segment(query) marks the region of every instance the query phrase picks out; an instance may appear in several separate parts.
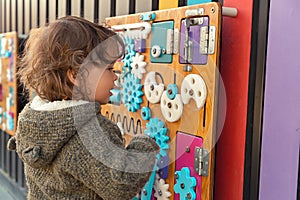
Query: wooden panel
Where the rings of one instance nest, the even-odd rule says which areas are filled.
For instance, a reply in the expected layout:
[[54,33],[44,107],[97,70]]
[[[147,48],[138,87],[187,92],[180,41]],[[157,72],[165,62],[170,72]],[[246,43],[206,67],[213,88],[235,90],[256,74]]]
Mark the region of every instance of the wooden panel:
[[3,11],[4,5],[4,0],[0,0],[0,33],[4,32],[4,9]]
[[92,21],[93,23],[94,19],[94,1],[85,1],[84,4],[84,18],[90,20],[88,21]]
[[56,17],[56,1],[53,0],[49,0],[49,23],[55,21]]
[[10,14],[10,5],[9,1],[6,1],[6,5],[5,9],[6,13],[5,18],[6,16],[6,32],[9,32],[10,30],[10,16],[9,18]]
[[116,0],[116,16],[125,15],[127,15],[129,12],[129,0]]
[[32,27],[30,28],[37,28],[38,26],[37,22],[38,18],[38,8],[39,10],[38,5],[38,0],[32,0],[31,3],[31,12],[32,20],[31,18]]
[[71,15],[76,16],[80,16],[80,0],[72,0],[71,7]]
[[17,159],[18,155],[17,157],[16,152],[12,152],[11,155],[11,161],[12,159],[11,166],[11,178],[16,181],[17,179]]
[[160,0],[159,3],[159,10],[165,9],[174,8],[178,7],[178,0]]
[[145,12],[151,11],[152,7],[152,1],[146,0],[137,0],[136,3],[136,13]]
[[58,18],[60,18],[66,16],[66,0],[59,0],[58,3]]
[[3,132],[0,128],[0,139],[1,137],[0,141],[1,147],[0,145],[1,150],[0,155],[0,168],[2,168],[3,170],[4,166],[4,158],[5,154],[4,153],[4,149],[1,149],[6,146],[5,139],[5,135],[4,130]]
[[110,16],[110,8],[111,4],[110,2],[112,1],[104,0],[99,0],[99,23],[101,24],[106,20],[104,19]]
[[22,32],[24,24],[23,23],[23,12],[24,12],[22,8],[23,8],[23,2],[22,0],[18,0],[18,11],[17,9],[18,15],[18,33],[20,34],[24,32]]
[[16,23],[16,16],[17,18],[16,14],[17,16],[16,5],[16,1],[18,0],[11,0],[11,4],[12,8],[11,7],[12,14],[11,12],[12,16],[12,19],[11,17],[12,23],[11,23],[12,25],[12,31],[16,31],[17,30]]
[[47,7],[46,2],[46,0],[40,0],[40,8],[39,6],[40,12],[40,26],[41,26],[45,25],[46,21],[46,5]]
[[[191,71],[187,72],[182,69],[187,65],[179,63],[179,53],[173,54],[173,61],[170,63],[151,63],[150,56],[150,44],[153,32],[149,34],[146,40],[146,48],[144,54],[146,64],[146,72],[156,71],[162,75],[164,84],[164,90],[170,84],[174,83],[174,78],[180,95],[181,85],[185,77],[190,74],[200,75],[203,79],[206,85],[207,91],[206,105],[197,110],[194,100],[185,105],[180,119],[174,122],[169,122],[164,118],[159,104],[149,103],[145,96],[142,96],[142,102],[139,108],[146,107],[150,108],[152,118],[157,117],[163,121],[168,130],[168,136],[170,137],[169,146],[170,148],[168,152],[170,162],[169,169],[169,177],[166,181],[170,186],[169,190],[173,193],[174,189],[175,155],[176,143],[174,142],[176,138],[176,133],[179,131],[203,138],[203,147],[210,151],[209,158],[209,169],[208,176],[202,176],[202,191],[201,200],[212,200],[212,193],[214,174],[214,137],[216,132],[218,89],[219,82],[218,77],[219,56],[220,50],[221,12],[221,6],[217,3],[208,3],[210,4],[197,5],[173,9],[154,11],[156,15],[155,21],[149,24],[169,20],[174,21],[174,28],[180,30],[181,26],[181,20],[185,18],[185,12],[189,9],[194,9],[203,8],[204,12],[202,16],[208,16],[210,26],[216,27],[215,42],[215,52],[208,55],[207,64],[199,65],[194,64]],[[136,128],[139,120],[142,132],[146,129],[148,121],[142,119],[140,109],[135,112],[129,112],[127,107],[122,102],[120,105],[110,104],[102,107],[102,114],[107,116],[117,122],[122,122],[124,129],[127,143],[133,137],[138,134],[144,134],[130,128],[124,128],[131,126],[133,121]],[[106,22],[109,27],[116,25],[140,23],[140,14],[129,15],[107,18]],[[115,66],[116,70],[122,71],[123,63],[118,61]],[[125,123],[125,118],[132,119],[132,122]],[[144,85],[144,79],[147,74],[144,74],[144,78],[141,79],[141,84]],[[171,199],[175,198],[171,195]],[[145,92],[143,87],[142,91]]]
[[25,6],[24,4],[25,8],[24,7],[25,11],[25,16],[24,14],[25,18],[24,24],[25,30],[25,34],[28,34],[29,32],[30,26],[29,28],[30,24],[30,7],[29,3],[30,4],[29,0],[25,0],[24,2]]

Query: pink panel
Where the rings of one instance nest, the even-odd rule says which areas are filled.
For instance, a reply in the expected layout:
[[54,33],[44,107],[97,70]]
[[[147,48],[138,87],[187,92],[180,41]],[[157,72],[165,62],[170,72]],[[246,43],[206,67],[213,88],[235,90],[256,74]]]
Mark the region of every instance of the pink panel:
[[[203,140],[202,138],[187,134],[185,133],[179,132],[177,133],[176,144],[176,154],[175,169],[176,171],[180,171],[183,167],[188,167],[190,170],[190,175],[196,178],[197,183],[196,186],[196,199],[201,199],[201,193],[202,179],[194,170],[194,160],[195,148],[198,147],[202,147],[203,145]],[[179,194],[174,194],[174,198],[175,200],[179,200],[180,198]],[[185,150],[189,147],[189,152]],[[175,183],[177,182],[174,179]]]

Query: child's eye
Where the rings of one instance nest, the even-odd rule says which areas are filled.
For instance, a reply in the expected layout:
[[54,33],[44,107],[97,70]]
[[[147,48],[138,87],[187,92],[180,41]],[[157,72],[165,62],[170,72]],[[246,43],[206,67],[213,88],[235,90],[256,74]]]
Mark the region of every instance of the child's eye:
[[107,68],[107,70],[112,71],[113,71],[114,67],[114,63],[110,64]]
[[107,70],[112,71],[113,71],[113,67],[108,67]]

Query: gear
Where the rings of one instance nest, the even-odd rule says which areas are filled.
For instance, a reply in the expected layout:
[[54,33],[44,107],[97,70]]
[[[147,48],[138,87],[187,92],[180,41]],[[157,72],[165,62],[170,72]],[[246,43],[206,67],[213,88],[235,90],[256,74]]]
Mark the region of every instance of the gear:
[[166,184],[164,179],[161,179],[159,178],[155,180],[154,190],[155,190],[154,196],[158,199],[156,200],[169,200],[169,198],[171,195],[171,193],[169,191],[169,184]]
[[147,64],[148,63],[144,62],[144,55],[140,55],[139,53],[135,53],[137,54],[133,57],[132,58],[132,63],[130,64],[131,68],[131,73],[135,75],[134,76],[140,79],[144,78],[143,77],[143,74],[146,72],[145,67]]
[[162,83],[157,83],[156,79],[156,75],[158,75],[161,79],[163,83],[163,81],[162,76],[157,72],[151,71],[146,75],[144,83],[144,87],[145,95],[147,99],[150,103],[157,103],[160,101],[162,93],[163,93],[164,89],[164,84]]
[[143,120],[149,120],[151,116],[151,112],[149,107],[143,107],[141,111],[141,115]]
[[125,49],[125,53],[126,53],[122,61],[124,64],[122,68],[122,73],[124,77],[127,73],[131,72],[131,64],[133,61],[133,55],[134,57],[136,53],[134,45],[134,40],[128,37],[125,37],[124,41],[126,46]]
[[167,156],[167,151],[169,148],[168,142],[169,138],[169,136],[167,136],[167,128],[163,127],[166,125],[160,119],[156,118],[150,118],[149,122],[146,125],[146,127],[145,134],[152,138],[155,138],[156,143],[159,145],[160,149],[160,151],[158,155],[157,156],[158,160],[163,156]]
[[174,186],[174,191],[175,193],[180,195],[180,200],[187,200],[185,199],[191,200],[195,200],[196,198],[196,194],[194,190],[194,188],[196,185],[196,178],[190,176],[190,171],[188,167],[184,167],[180,170],[182,171],[176,171],[175,173],[176,183]]
[[140,105],[142,102],[142,98],[140,97],[144,94],[142,91],[142,84],[140,84],[140,80],[136,78],[135,78],[133,74],[127,74],[124,78],[124,80],[122,92],[122,101],[128,109],[131,112],[135,112],[140,109]]
[[172,100],[175,98],[178,93],[178,88],[176,84],[169,84],[167,87],[166,91],[168,92],[166,93],[168,98]]

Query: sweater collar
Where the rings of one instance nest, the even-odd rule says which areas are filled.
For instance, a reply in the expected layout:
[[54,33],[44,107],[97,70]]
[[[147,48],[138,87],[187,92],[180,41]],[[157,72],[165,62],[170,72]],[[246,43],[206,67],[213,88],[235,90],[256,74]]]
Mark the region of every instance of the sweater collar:
[[78,100],[68,100],[56,101],[50,102],[42,99],[38,96],[35,96],[33,99],[31,105],[30,103],[30,108],[34,109],[32,110],[43,111],[51,111],[71,107],[89,103],[88,101]]

